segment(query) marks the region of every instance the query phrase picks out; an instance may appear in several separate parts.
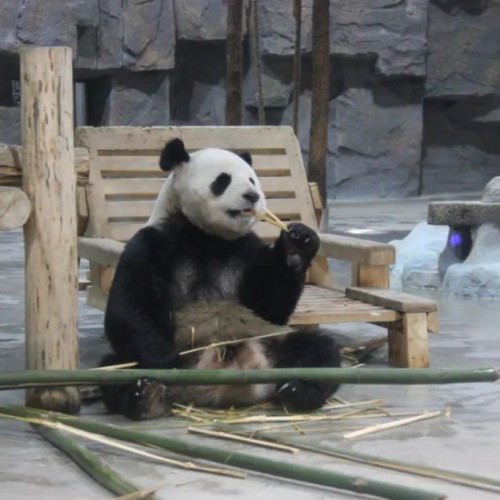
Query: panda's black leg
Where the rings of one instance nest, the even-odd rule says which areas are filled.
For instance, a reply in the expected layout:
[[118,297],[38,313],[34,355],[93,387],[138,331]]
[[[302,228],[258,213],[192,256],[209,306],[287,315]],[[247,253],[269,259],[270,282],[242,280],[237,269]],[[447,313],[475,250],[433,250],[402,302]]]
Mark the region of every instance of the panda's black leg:
[[[123,414],[129,418],[136,420],[142,420],[158,418],[165,416],[170,413],[171,408],[170,401],[167,395],[166,385],[156,380],[148,378],[144,378],[137,380],[133,385],[123,385],[101,386],[104,404],[111,412]],[[119,364],[115,355],[109,355],[103,360],[102,365]]]
[[[333,338],[322,332],[301,330],[287,335],[275,353],[276,361],[276,367],[281,368],[304,367],[340,367],[340,352]],[[318,383],[308,382],[298,379],[293,379],[276,386],[275,400],[291,411],[310,411],[320,408],[326,401],[338,388],[338,384],[328,383]]]

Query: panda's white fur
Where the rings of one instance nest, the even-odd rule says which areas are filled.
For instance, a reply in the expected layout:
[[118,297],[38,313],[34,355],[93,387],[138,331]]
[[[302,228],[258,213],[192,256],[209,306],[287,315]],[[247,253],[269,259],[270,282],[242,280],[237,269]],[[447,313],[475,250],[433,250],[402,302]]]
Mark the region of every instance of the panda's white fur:
[[[164,183],[147,224],[156,225],[162,221],[169,215],[180,211],[185,214],[191,222],[202,230],[225,239],[233,239],[248,233],[258,220],[253,212],[242,212],[241,216],[233,217],[227,212],[231,210],[243,210],[250,209],[264,214],[266,207],[266,201],[259,180],[251,166],[238,155],[229,151],[215,148],[208,148],[190,154],[190,160],[182,164],[182,168],[176,168]],[[210,192],[210,186],[213,181],[221,173],[225,173],[231,176],[231,184],[220,197],[214,197]],[[249,190],[256,192],[259,196],[259,200],[253,206],[241,196]]]

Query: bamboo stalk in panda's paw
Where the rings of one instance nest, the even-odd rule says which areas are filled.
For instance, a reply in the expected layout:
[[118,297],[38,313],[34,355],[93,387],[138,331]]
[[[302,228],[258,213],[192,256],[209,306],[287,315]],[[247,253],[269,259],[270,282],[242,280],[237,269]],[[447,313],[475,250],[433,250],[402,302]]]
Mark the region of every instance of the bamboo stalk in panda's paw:
[[285,231],[289,231],[286,225],[274,214],[268,209],[266,207],[266,213],[254,212],[257,217],[261,220],[269,223]]

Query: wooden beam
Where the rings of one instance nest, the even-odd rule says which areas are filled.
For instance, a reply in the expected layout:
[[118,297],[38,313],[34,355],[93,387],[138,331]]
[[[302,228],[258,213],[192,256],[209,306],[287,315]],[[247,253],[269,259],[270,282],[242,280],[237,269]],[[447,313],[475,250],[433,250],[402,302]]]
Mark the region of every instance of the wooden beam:
[[22,227],[28,218],[31,211],[31,205],[30,201],[24,192],[20,189],[13,187],[0,187],[0,230],[9,230]]
[[80,237],[78,240],[78,253],[81,258],[86,259],[97,264],[108,267],[115,268],[126,244],[106,238],[94,238]]
[[392,309],[399,312],[418,313],[428,313],[437,311],[437,303],[433,300],[425,298],[391,290],[370,288],[359,288],[353,287],[351,288],[346,288],[346,297],[374,305]]
[[346,236],[321,233],[320,238],[321,243],[320,245],[319,254],[326,257],[369,265],[389,265],[395,263],[395,250],[392,245],[381,243],[374,241],[360,239]]
[[[22,186],[22,162],[23,152],[21,146],[15,146],[0,144],[0,186]],[[74,166],[77,176],[77,182],[79,186],[84,186],[88,184],[89,170],[89,154],[87,149],[79,147],[74,149]]]
[[[72,56],[70,48],[59,47],[55,48],[33,48],[21,49],[21,111],[23,187],[33,206],[33,211],[24,228],[25,248],[26,288],[25,292],[26,363],[27,369],[78,369],[77,299],[78,283],[76,209],[76,179],[74,167],[73,127]],[[56,389],[41,388],[28,391],[26,397],[27,405],[46,409],[73,413],[79,410],[80,402],[78,390],[72,387]]]

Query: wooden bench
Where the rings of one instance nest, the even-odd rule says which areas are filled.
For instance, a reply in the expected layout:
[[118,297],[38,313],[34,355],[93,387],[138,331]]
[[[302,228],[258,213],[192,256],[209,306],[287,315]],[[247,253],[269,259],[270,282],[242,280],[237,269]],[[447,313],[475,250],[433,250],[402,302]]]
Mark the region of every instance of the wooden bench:
[[[105,127],[99,128],[83,127],[76,130],[76,145],[87,149],[89,156],[89,180],[85,196],[80,196],[78,206],[83,237],[79,237],[79,256],[90,261],[90,285],[87,290],[87,301],[93,306],[104,309],[113,272],[126,241],[146,223],[162,184],[163,173],[158,166],[159,153],[168,139],[181,137],[189,151],[210,147],[218,147],[238,152],[249,151],[272,211],[285,222],[300,221],[317,230],[317,220],[322,208],[314,190],[312,196],[305,172],[298,142],[290,127]],[[437,309],[436,302],[389,291],[389,265],[394,262],[395,252],[392,246],[376,242],[320,233],[321,245],[319,253],[310,269],[307,287],[289,324],[296,325],[355,322],[378,324],[388,329],[390,361],[393,366],[416,367],[429,366],[427,332],[437,330]],[[352,288],[344,289],[335,288],[329,272],[327,257],[349,261],[352,267]],[[255,230],[264,240],[273,241],[278,235],[278,229],[266,223],[258,223]]]

